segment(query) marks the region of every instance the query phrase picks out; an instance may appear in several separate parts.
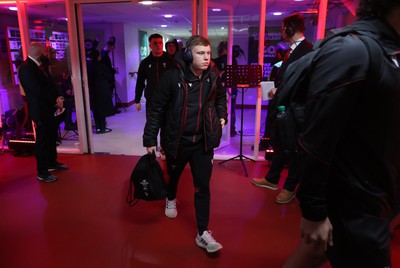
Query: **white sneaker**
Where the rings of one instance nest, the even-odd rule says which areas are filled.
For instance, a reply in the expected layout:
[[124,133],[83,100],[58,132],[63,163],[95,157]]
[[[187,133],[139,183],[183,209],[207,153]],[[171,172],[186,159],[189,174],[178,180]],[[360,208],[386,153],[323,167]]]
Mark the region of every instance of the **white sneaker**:
[[176,218],[177,214],[176,203],[176,199],[170,200],[169,201],[167,197],[166,200],[165,215],[169,218]]
[[202,235],[201,236],[198,234],[195,240],[196,244],[200,247],[206,249],[208,253],[212,253],[217,251],[223,248],[221,244],[219,243],[212,237],[211,232],[212,231],[204,231]]

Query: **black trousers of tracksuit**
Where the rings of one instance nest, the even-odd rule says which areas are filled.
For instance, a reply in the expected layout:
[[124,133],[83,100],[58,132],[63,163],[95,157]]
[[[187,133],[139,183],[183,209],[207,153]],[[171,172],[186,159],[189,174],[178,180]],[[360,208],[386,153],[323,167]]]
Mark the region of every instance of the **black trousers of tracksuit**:
[[[334,247],[328,247],[327,255],[332,267],[337,268],[369,267],[374,268],[391,268],[391,255],[390,244],[392,233],[389,226],[390,220],[383,217],[368,215],[362,212],[349,209],[336,207],[332,205],[328,213],[328,216],[333,226],[333,241]],[[335,191],[336,195],[340,195],[339,189]]]
[[170,180],[168,184],[168,194],[167,198],[171,200],[176,198],[177,189],[180,177],[187,163],[190,165],[195,190],[194,195],[194,200],[197,224],[199,234],[202,235],[204,231],[208,230],[209,217],[210,211],[210,181],[212,173],[213,161],[214,154],[213,150],[206,152],[204,148],[205,147],[203,142],[193,145],[180,145],[176,159],[167,152],[166,153],[167,170],[169,175]]

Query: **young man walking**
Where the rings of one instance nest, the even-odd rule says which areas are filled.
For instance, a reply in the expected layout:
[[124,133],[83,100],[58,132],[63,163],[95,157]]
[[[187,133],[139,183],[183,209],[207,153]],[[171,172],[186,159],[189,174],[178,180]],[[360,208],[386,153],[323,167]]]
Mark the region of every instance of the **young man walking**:
[[153,96],[152,109],[147,119],[143,137],[143,143],[149,154],[156,150],[158,130],[164,128],[161,139],[162,145],[166,154],[167,169],[170,179],[168,187],[169,192],[166,201],[165,215],[169,218],[177,217],[176,196],[179,179],[187,163],[190,165],[195,189],[194,196],[198,233],[195,239],[196,244],[211,253],[221,249],[222,245],[215,240],[208,229],[210,209],[210,182],[213,165],[214,148],[219,146],[223,128],[227,122],[227,108],[226,91],[222,86],[218,76],[210,68],[211,52],[210,43],[206,38],[196,35],[188,40],[182,60],[178,58],[176,68],[167,70],[161,78],[159,85]]

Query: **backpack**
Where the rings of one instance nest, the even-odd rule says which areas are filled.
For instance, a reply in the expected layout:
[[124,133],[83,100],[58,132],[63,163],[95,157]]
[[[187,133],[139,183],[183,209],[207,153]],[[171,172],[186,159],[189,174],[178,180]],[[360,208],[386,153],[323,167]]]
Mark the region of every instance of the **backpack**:
[[[310,79],[310,75],[314,66],[314,60],[321,52],[321,47],[330,40],[338,36],[345,36],[349,34],[353,34],[359,37],[360,39],[367,47],[370,60],[370,67],[379,64],[378,58],[376,54],[379,50],[370,48],[381,44],[379,44],[376,40],[370,33],[356,30],[350,26],[334,31],[332,36],[318,42],[314,45],[313,50],[288,66],[274,98],[273,106],[274,116],[274,121],[271,130],[271,140],[275,146],[281,149],[288,154],[297,152],[297,141],[298,135],[302,128],[302,124],[304,121],[304,115]],[[277,109],[279,106],[285,106],[285,113],[278,116]]]
[[127,198],[127,202],[129,206],[133,206],[137,204],[140,199],[148,201],[160,200],[165,198],[167,196],[166,183],[163,176],[163,172],[158,162],[157,162],[155,153],[150,154],[146,154],[141,157],[137,163],[131,174],[130,179],[130,184],[128,193]]

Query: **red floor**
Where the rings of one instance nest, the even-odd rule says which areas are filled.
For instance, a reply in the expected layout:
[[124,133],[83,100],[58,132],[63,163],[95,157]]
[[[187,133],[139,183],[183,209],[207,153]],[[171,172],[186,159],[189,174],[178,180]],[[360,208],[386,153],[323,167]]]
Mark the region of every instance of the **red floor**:
[[[142,201],[135,207],[128,207],[125,201],[130,173],[138,158],[134,156],[88,155],[59,154],[59,160],[69,165],[71,170],[58,173],[59,181],[51,184],[39,183],[35,178],[35,162],[33,157],[15,157],[10,153],[4,153],[0,158],[0,267],[11,268],[39,267],[44,268],[92,268],[201,267],[219,267],[223,268],[238,267],[281,267],[285,259],[298,242],[300,212],[297,201],[287,205],[278,205],[273,202],[277,192],[261,189],[251,185],[250,180],[253,176],[264,175],[267,169],[266,162],[245,162],[249,173],[248,179],[243,174],[243,168],[240,161],[231,161],[221,165],[215,164],[212,186],[212,200],[210,228],[217,239],[224,247],[221,253],[216,255],[209,255],[195,245],[194,240],[196,232],[193,202],[193,189],[189,169],[185,170],[178,193],[178,217],[172,220],[165,217],[163,213],[164,205],[163,201],[149,202]],[[397,230],[392,241],[393,267],[400,267],[400,230]]]

